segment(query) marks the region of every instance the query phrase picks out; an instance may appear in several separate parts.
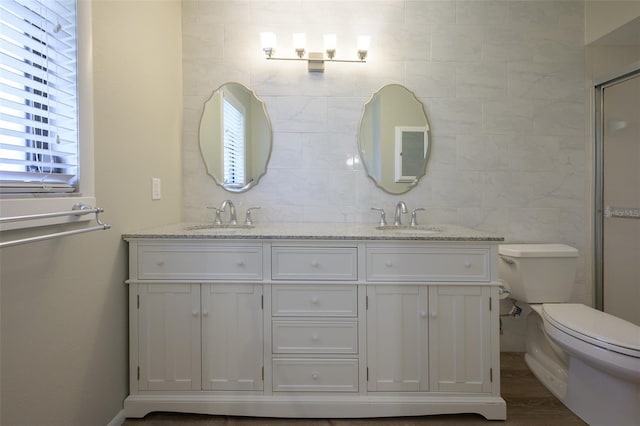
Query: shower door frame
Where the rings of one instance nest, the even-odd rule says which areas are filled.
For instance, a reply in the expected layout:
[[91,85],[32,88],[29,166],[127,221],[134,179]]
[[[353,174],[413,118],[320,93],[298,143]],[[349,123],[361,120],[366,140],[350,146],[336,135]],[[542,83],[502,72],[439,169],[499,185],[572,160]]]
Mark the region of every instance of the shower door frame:
[[640,76],[640,61],[625,67],[617,72],[594,81],[595,117],[595,184],[594,205],[595,209],[594,228],[594,300],[596,309],[604,310],[604,247],[603,243],[604,233],[604,164],[603,160],[604,126],[604,104],[603,93],[606,88]]

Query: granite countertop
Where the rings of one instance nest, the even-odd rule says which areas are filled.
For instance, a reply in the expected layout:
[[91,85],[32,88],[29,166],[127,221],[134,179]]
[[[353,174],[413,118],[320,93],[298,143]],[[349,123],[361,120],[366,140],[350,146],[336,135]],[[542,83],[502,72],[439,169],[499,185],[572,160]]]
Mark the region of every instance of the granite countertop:
[[290,239],[347,240],[410,240],[433,241],[492,241],[499,242],[504,241],[503,237],[496,234],[453,225],[421,225],[415,228],[404,226],[399,228],[380,230],[373,224],[325,223],[297,222],[295,223],[256,223],[253,228],[229,228],[215,227],[211,224],[193,223],[178,223],[136,232],[126,233],[122,236],[125,240],[138,239],[159,239],[163,238],[182,239],[256,239],[267,240]]

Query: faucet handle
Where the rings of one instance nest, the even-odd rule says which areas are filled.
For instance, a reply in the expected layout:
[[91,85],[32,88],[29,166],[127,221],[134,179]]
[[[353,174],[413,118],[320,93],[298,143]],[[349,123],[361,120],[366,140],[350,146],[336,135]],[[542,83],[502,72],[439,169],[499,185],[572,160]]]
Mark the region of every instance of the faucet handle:
[[215,210],[215,217],[214,224],[216,225],[220,225],[222,224],[221,213],[224,210],[220,210],[219,208],[211,206],[207,206],[206,208]]
[[416,212],[419,211],[423,211],[426,209],[422,208],[414,208],[411,214],[411,219],[410,226],[416,226],[418,225]]
[[371,210],[378,211],[380,212],[379,226],[384,226],[387,224],[386,221],[386,216],[385,212],[383,208],[373,207],[372,206]]
[[260,209],[260,207],[259,206],[255,206],[247,209],[244,224],[247,225],[252,225],[253,223],[251,215],[251,211],[254,210]]

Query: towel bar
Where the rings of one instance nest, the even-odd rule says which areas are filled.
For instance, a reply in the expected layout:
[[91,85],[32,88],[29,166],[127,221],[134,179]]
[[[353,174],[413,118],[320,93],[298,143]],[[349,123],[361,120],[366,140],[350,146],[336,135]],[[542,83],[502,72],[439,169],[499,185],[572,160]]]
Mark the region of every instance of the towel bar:
[[35,220],[63,216],[68,216],[73,215],[78,216],[95,213],[95,219],[98,224],[98,226],[60,232],[48,234],[8,241],[0,242],[0,248],[13,246],[28,243],[42,241],[50,239],[90,232],[100,230],[109,230],[111,226],[102,222],[98,215],[104,211],[102,208],[93,207],[82,204],[76,204],[71,211],[47,213],[0,218],[0,223],[4,223],[31,220]]

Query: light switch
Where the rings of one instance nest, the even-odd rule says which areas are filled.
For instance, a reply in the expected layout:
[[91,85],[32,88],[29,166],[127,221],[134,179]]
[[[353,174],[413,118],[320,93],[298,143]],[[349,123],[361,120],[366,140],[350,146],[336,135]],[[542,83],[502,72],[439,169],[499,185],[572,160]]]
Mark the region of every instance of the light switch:
[[160,178],[152,178],[152,200],[157,200],[161,199],[161,182]]

